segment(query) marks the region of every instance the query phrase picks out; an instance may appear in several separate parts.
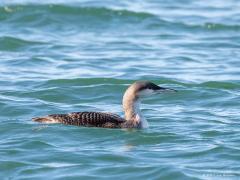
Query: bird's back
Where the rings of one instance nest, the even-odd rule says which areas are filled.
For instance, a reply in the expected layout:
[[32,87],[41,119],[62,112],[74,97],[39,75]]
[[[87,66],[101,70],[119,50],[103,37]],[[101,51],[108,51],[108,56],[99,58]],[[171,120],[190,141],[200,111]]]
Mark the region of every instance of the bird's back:
[[72,112],[74,113],[64,114],[54,114],[43,117],[41,117],[33,118],[33,121],[45,123],[60,123],[70,125],[85,126],[90,127],[94,127],[113,128],[121,128],[121,127],[126,121],[126,120],[115,114],[110,113],[98,112]]

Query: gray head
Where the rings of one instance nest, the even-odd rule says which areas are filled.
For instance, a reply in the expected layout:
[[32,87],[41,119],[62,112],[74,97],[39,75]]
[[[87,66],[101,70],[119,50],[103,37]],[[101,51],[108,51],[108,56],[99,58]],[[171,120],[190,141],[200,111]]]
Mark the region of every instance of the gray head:
[[175,90],[168,88],[161,87],[149,81],[138,81],[134,83],[127,89],[126,94],[129,91],[135,98],[139,98],[156,94],[168,91],[170,91],[174,92]]

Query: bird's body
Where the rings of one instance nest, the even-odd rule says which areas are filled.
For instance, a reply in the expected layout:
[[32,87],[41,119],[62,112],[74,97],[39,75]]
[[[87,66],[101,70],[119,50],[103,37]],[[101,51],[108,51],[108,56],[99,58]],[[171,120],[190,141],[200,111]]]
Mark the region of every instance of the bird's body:
[[126,91],[123,97],[123,107],[125,114],[125,119],[115,114],[102,112],[75,112],[67,114],[53,114],[46,116],[33,118],[33,121],[45,123],[60,123],[70,125],[83,126],[90,127],[113,128],[144,128],[148,127],[148,123],[142,115],[139,106],[141,97],[144,96],[167,90],[171,90],[172,89],[163,88],[156,85],[150,82],[146,81],[139,81],[131,85]]
[[34,121],[48,123],[60,123],[70,125],[92,127],[111,128],[123,128],[126,126],[128,126],[132,128],[137,128],[135,124],[130,125],[130,123],[123,118],[115,114],[108,113],[102,112],[72,112],[74,113],[64,114],[54,114],[43,117],[37,118],[33,118]]

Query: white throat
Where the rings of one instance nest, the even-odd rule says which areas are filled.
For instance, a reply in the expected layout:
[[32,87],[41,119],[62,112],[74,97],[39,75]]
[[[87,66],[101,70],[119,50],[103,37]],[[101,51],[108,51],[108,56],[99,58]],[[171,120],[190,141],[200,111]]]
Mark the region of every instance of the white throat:
[[140,100],[138,100],[134,102],[133,106],[133,110],[135,115],[134,114],[135,118],[134,117],[135,121],[141,124],[141,128],[148,128],[149,126],[147,120],[146,120],[141,112],[140,105]]
[[136,92],[136,87],[132,85],[132,86],[129,87],[124,94],[123,99],[123,108],[125,115],[125,119],[128,121],[130,121],[137,126],[140,126],[140,128],[146,128],[148,127],[148,123],[145,119],[141,112],[140,107],[140,98],[138,94],[138,92]]

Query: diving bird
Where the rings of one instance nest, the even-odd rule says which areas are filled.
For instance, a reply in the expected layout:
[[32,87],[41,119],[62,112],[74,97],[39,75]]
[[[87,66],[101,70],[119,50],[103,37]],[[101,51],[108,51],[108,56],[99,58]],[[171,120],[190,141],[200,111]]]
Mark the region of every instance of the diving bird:
[[105,112],[74,112],[66,114],[53,114],[42,117],[38,117],[31,119],[34,121],[44,123],[60,123],[69,125],[84,126],[90,127],[113,128],[148,128],[148,123],[142,114],[139,106],[142,98],[148,96],[159,93],[169,91],[177,91],[169,88],[164,88],[157,85],[151,82],[147,81],[137,81],[128,87],[124,94],[122,102],[123,108],[124,114],[125,112],[125,117],[123,118],[116,114],[109,113]]

